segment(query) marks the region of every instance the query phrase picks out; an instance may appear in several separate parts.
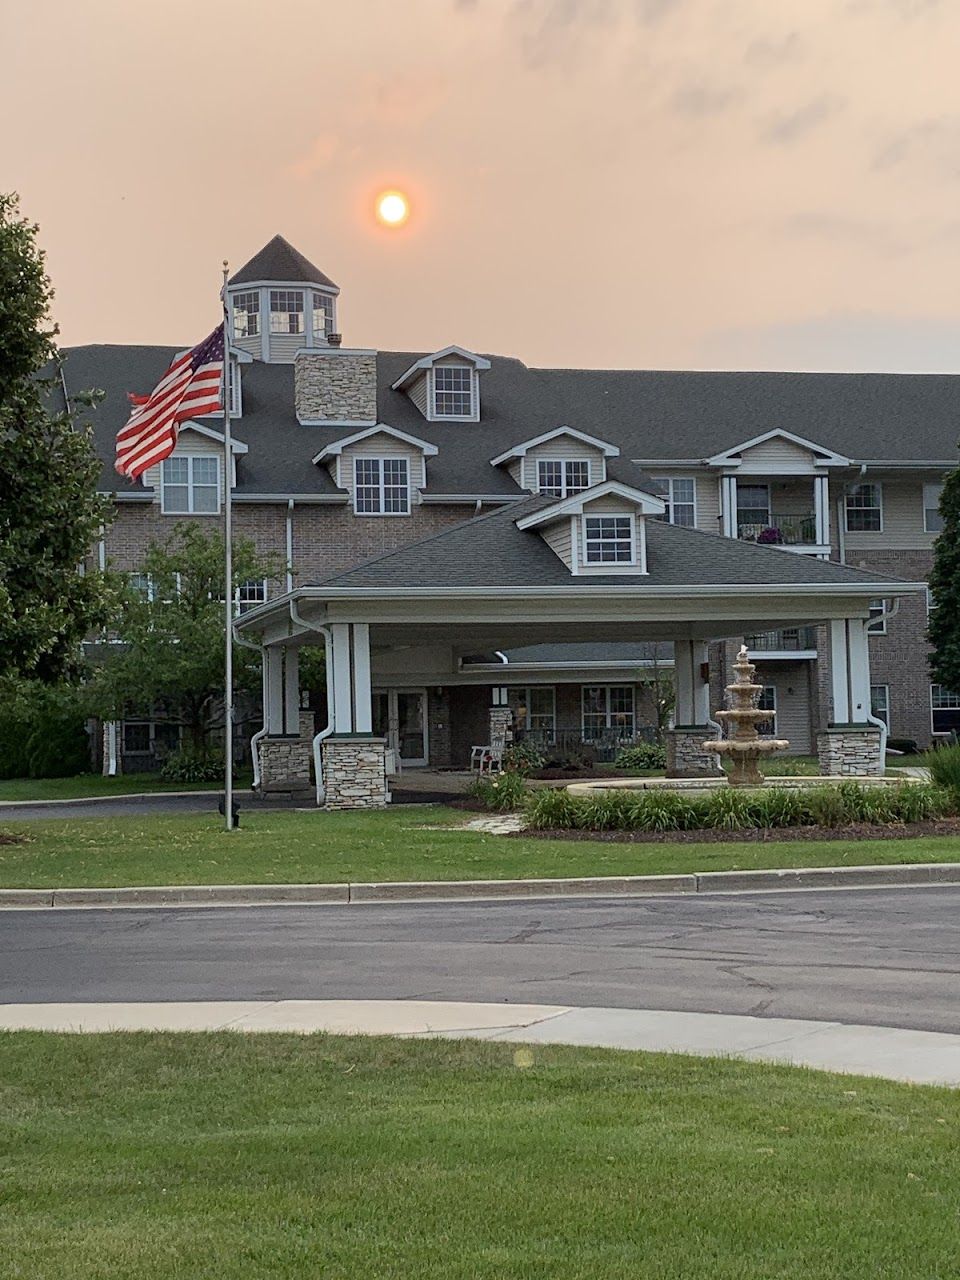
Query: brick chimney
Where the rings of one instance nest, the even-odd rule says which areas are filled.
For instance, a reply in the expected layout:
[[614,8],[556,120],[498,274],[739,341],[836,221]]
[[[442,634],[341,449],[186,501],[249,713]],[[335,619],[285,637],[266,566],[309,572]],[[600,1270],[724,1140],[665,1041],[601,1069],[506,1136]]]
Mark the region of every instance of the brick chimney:
[[301,423],[311,425],[327,422],[361,426],[375,424],[377,420],[377,406],[376,351],[329,346],[321,349],[301,349],[295,355],[295,402],[297,418]]

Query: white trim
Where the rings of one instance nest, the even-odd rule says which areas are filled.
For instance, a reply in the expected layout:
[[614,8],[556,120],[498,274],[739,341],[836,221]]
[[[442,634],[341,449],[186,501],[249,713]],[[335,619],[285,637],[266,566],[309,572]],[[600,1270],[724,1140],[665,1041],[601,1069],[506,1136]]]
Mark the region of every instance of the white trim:
[[[353,512],[358,517],[373,517],[386,518],[409,517],[413,506],[412,483],[410,461],[405,455],[385,455],[360,455],[353,458]],[[385,494],[384,463],[389,462],[403,462],[406,473],[406,496],[407,506],[405,511],[388,511],[384,509],[386,499]],[[357,493],[359,485],[357,477],[357,466],[362,462],[378,462],[378,488],[380,511],[360,511],[357,506]],[[366,483],[363,487],[373,487]]]
[[829,449],[781,428],[776,428],[735,445],[722,452],[705,459],[707,466],[740,467],[743,459],[737,455],[772,439],[783,439],[817,455],[814,467],[836,466],[847,467],[852,465],[851,460]]
[[228,282],[226,288],[228,295],[235,291],[250,291],[256,289],[289,287],[293,286],[298,288],[311,287],[320,292],[330,293],[336,298],[340,293],[339,285],[323,284],[310,280],[306,281],[272,280],[263,279],[254,281],[234,282]]
[[[636,514],[619,511],[606,512],[599,510],[580,515],[580,529],[582,553],[582,573],[608,572],[629,568],[644,573],[642,545],[642,535],[637,526]],[[605,519],[626,520],[629,525],[630,549],[630,559],[613,561],[591,560],[588,554],[588,540],[587,526],[590,521],[601,521]]]
[[474,369],[478,371],[490,370],[491,365],[490,361],[466,349],[454,344],[419,359],[406,370],[390,387],[394,390],[403,390],[406,385],[417,377],[420,373],[431,369],[436,362],[452,355],[458,356],[473,365]]
[[555,429],[525,441],[519,444],[490,460],[490,465],[499,466],[513,458],[523,458],[530,449],[561,437],[568,437],[597,448],[606,457],[620,457],[620,449],[598,438],[567,426],[561,426]]
[[566,515],[582,513],[585,505],[608,496],[619,497],[635,504],[641,515],[662,515],[665,511],[665,502],[660,498],[617,481],[611,480],[594,486],[568,498],[558,500],[549,506],[516,521],[516,528],[525,530],[547,524]]
[[378,423],[373,419],[354,419],[348,420],[342,419],[306,418],[297,416],[298,425],[310,427],[361,428],[375,427]]
[[619,727],[611,724],[610,693],[611,689],[631,689],[631,732],[624,737],[635,737],[637,727],[637,701],[636,686],[634,682],[623,683],[597,684],[582,681],[580,685],[581,727],[581,735],[584,742],[596,741],[586,737],[584,697],[585,690],[589,688],[598,688],[604,690],[604,707],[603,716],[605,722],[601,730],[601,738],[605,731]]
[[314,464],[318,464],[327,458],[339,456],[345,448],[361,442],[378,434],[383,434],[411,445],[419,450],[426,457],[436,456],[439,450],[436,446],[393,427],[378,423],[352,435],[330,443],[311,459]]
[[591,460],[587,458],[581,458],[565,459],[553,457],[539,457],[535,459],[536,471],[536,487],[535,492],[543,494],[544,490],[541,486],[541,468],[545,466],[559,466],[561,474],[561,480],[560,487],[562,491],[560,499],[575,495],[573,493],[568,493],[567,468],[575,466],[585,466],[587,471],[587,484],[582,488],[575,489],[574,493],[580,493],[591,487],[592,482],[592,469]]
[[[666,477],[657,477],[658,481],[667,485],[667,496],[666,501],[667,509],[664,514],[665,522],[680,527],[699,528],[699,510],[697,476],[668,476]],[[693,483],[693,525],[678,525],[674,518],[676,503],[673,494],[673,486],[676,482]],[[684,502],[682,506],[689,506],[690,502]]]
[[[205,437],[216,441],[223,445],[224,441],[224,433],[219,432],[208,426],[193,419],[182,422],[179,431],[192,430]],[[249,451],[248,445],[232,437],[231,442],[231,450],[234,455],[246,455]],[[231,419],[235,415],[231,411]]]
[[[377,355],[377,350],[373,348],[357,348],[338,346],[340,347],[328,345],[310,348],[298,348],[294,355],[294,360],[308,356],[313,357],[334,358],[342,356],[367,355]],[[300,336],[298,335],[285,335],[289,336]]]
[[[857,536],[865,534],[870,535],[881,535],[884,531],[884,513],[883,482],[876,480],[871,480],[863,478],[852,483],[842,495],[844,518],[843,522],[845,535]],[[878,502],[876,508],[853,508],[856,510],[871,510],[875,509],[879,511],[880,520],[878,529],[851,529],[849,525],[849,511],[848,500],[851,489],[870,486],[877,491]]]
[[[470,396],[471,410],[466,414],[455,414],[439,413],[436,407],[436,368],[431,368],[427,374],[427,420],[431,422],[480,422],[479,374],[476,369],[463,365],[444,365],[438,367],[444,369],[458,369],[469,368]],[[442,394],[460,394],[455,392],[445,391]]]
[[[922,484],[922,508],[924,532],[936,536],[942,531],[942,526],[940,530],[929,529],[927,521],[927,514],[928,510],[936,509],[938,517],[942,520],[939,510],[939,504],[944,486],[944,481],[935,481]],[[928,490],[939,490],[936,504],[928,505],[927,498]]]
[[[189,515],[201,517],[219,516],[222,508],[224,481],[222,461],[218,454],[182,454],[178,455],[174,453],[167,458],[160,460],[159,468],[160,513],[166,515]],[[212,458],[216,464],[216,485],[202,485],[203,489],[215,487],[217,503],[215,509],[207,511],[194,511],[194,481],[193,477],[194,463],[199,459],[208,461]],[[172,461],[186,461],[188,465],[186,485],[188,505],[187,510],[168,511],[166,505],[166,490],[168,486],[163,474],[166,463]],[[171,487],[182,488],[183,484],[171,484]]]

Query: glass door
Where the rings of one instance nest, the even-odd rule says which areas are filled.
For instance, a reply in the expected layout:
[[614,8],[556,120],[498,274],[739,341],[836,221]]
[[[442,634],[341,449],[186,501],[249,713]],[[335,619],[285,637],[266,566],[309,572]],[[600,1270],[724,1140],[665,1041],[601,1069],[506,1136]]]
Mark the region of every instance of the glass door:
[[403,767],[427,765],[428,759],[427,723],[426,716],[426,690],[373,690],[373,733],[386,737],[387,748],[396,751]]

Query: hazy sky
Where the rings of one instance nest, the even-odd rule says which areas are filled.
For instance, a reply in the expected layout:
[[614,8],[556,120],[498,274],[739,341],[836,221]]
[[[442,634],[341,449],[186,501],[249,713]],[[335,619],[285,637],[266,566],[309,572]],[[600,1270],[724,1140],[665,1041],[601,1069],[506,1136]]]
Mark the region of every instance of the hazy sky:
[[[0,187],[20,190],[24,211],[40,223],[64,342],[195,342],[217,322],[220,260],[239,266],[279,230],[342,287],[340,325],[348,344],[429,350],[454,342],[482,351],[515,354],[532,364],[634,367],[960,369],[960,4],[955,0],[337,0],[0,0]],[[372,196],[387,185],[409,191],[414,214],[401,232],[380,229],[371,217]]]

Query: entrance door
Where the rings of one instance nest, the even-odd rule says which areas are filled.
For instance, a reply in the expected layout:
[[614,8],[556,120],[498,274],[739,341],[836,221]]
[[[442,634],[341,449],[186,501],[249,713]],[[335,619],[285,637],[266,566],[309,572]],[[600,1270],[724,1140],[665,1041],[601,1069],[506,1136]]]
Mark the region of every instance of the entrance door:
[[397,751],[402,767],[423,766],[428,763],[428,740],[426,710],[427,693],[424,689],[410,690],[374,690],[373,695],[373,733],[386,737],[388,748]]

